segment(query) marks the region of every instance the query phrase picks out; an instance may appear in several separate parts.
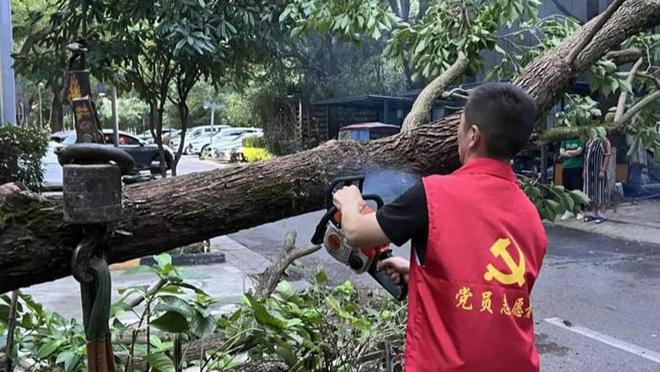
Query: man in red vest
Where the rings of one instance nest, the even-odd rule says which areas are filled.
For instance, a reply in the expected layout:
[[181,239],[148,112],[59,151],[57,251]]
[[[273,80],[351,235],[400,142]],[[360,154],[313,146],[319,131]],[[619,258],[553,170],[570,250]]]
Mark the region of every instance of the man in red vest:
[[350,244],[357,246],[378,245],[391,242],[399,246],[411,239],[412,245],[410,261],[395,256],[380,263],[394,281],[406,280],[409,290],[405,365],[406,371],[539,371],[539,357],[535,346],[530,294],[541,267],[547,244],[547,238],[536,208],[519,188],[516,177],[509,164],[512,157],[526,145],[533,130],[536,112],[534,103],[526,93],[511,84],[496,83],[480,85],[471,92],[462,115],[457,135],[459,157],[463,166],[450,175],[434,175],[425,177],[393,203],[386,205],[375,213],[363,215],[359,212],[364,202],[357,187],[345,187],[334,194],[334,203],[342,212],[342,227]]

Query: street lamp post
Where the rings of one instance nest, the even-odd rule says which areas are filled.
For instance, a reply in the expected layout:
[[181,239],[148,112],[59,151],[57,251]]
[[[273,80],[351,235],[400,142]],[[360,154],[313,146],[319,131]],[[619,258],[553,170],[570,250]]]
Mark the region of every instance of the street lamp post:
[[205,100],[203,106],[206,109],[211,109],[211,131],[210,144],[212,144],[214,134],[214,112],[217,106],[217,103],[213,101],[207,100]]
[[38,103],[39,111],[39,125],[42,129],[43,127],[43,117],[42,98],[42,90],[44,86],[44,82],[39,82],[38,87],[38,95],[39,105]]
[[16,125],[16,104],[15,81],[13,67],[13,60],[11,56],[13,40],[12,36],[11,1],[0,1],[0,124],[8,124]]

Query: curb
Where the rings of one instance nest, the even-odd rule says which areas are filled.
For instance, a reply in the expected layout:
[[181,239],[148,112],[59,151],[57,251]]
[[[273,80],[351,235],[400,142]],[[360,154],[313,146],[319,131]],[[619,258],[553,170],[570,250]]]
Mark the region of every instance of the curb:
[[[172,264],[176,266],[207,265],[226,262],[224,253],[217,251],[215,252],[199,253],[172,255]],[[152,266],[158,265],[152,256],[140,258],[139,265]]]
[[660,228],[646,224],[639,224],[613,219],[609,219],[601,224],[586,223],[581,221],[560,221],[550,224],[552,225],[590,233],[599,234],[613,238],[634,242],[651,244],[660,246]]

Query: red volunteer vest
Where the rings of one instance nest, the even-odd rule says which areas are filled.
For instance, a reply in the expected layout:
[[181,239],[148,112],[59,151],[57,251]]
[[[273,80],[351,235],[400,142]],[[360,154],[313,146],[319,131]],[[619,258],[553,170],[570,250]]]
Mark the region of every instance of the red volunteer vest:
[[405,371],[539,371],[539,358],[534,342],[532,310],[529,296],[540,269],[547,244],[545,232],[536,209],[519,187],[515,175],[508,164],[488,158],[479,158],[473,160],[449,176],[431,176],[423,179],[429,214],[429,233],[424,266],[417,262],[415,250],[411,249],[411,264],[409,280],[409,310],[406,341]]

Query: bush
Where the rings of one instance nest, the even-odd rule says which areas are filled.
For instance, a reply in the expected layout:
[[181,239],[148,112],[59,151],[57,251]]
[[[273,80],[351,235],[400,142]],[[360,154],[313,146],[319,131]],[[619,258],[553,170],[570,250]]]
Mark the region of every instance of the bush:
[[261,148],[266,148],[267,144],[265,138],[262,136],[258,136],[254,135],[252,136],[248,136],[242,139],[242,147]]
[[[328,285],[326,273],[318,272],[313,283],[305,289],[296,289],[286,282],[280,282],[273,294],[260,300],[246,293],[233,313],[218,317],[212,310],[218,301],[184,279],[184,273],[174,266],[168,254],[153,256],[158,266],[129,269],[125,273],[149,272],[157,275],[162,286],[147,292],[147,285],[119,289],[120,300],[112,305],[111,332],[114,352],[120,369],[140,371],[144,361],[151,361],[152,370],[172,370],[181,360],[175,357],[176,339],[189,344],[183,347],[184,353],[194,340],[203,340],[201,354],[196,354],[182,363],[184,368],[202,364],[214,371],[236,368],[243,371],[263,370],[255,367],[271,363],[291,371],[359,371],[384,370],[385,362],[383,356],[386,345],[391,345],[396,356],[403,354],[407,306],[377,292],[360,291],[349,282],[336,286]],[[14,347],[8,353],[14,361],[32,359],[34,371],[78,371],[86,369],[84,330],[80,323],[48,310],[25,294],[20,294],[17,311]],[[8,295],[0,295],[0,342],[6,340],[10,299]],[[128,305],[128,299],[145,296],[144,303],[148,305],[138,309]],[[140,319],[138,323],[126,323],[129,313]],[[394,370],[400,370],[401,358],[395,357]]]
[[0,125],[0,184],[8,182],[21,182],[31,189],[36,190],[40,188],[43,181],[42,159],[48,148],[48,132],[40,128],[30,127],[21,127],[9,125]]

